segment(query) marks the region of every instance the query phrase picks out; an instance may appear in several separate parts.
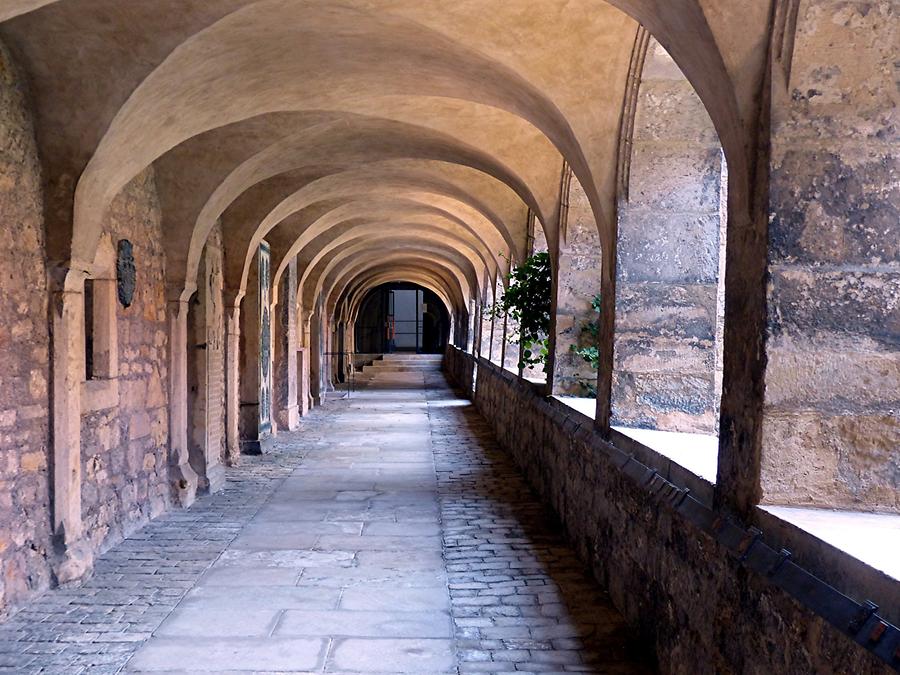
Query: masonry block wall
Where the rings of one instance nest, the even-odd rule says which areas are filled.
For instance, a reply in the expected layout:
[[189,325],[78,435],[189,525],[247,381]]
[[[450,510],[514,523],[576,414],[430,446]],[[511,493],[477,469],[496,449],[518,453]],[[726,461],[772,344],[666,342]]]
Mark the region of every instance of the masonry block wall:
[[0,614],[20,603],[32,592],[46,588],[51,581],[47,557],[50,544],[49,409],[48,387],[50,346],[47,319],[47,274],[45,265],[40,166],[23,83],[5,47],[0,43],[0,390],[4,393],[0,407],[0,538]]
[[770,203],[769,304],[765,416],[763,433],[762,484],[765,501],[900,512],[900,228],[900,126],[897,119],[896,46],[900,40],[896,3],[853,3],[819,0],[801,3],[792,62],[784,64],[784,79],[775,83]]
[[[473,365],[477,370],[475,404],[494,430],[503,448],[510,453],[533,487],[558,516],[575,548],[628,621],[635,627],[634,639],[656,653],[662,673],[728,672],[754,674],[815,672],[823,675],[851,673],[861,675],[887,672],[885,664],[758,574],[748,571],[721,545],[660,500],[652,496],[611,462],[602,439],[593,430],[592,420],[562,411],[535,393],[533,387],[481,359],[476,367],[471,356],[459,353],[448,357],[447,373],[452,377],[470,377]],[[471,379],[455,381],[463,388],[470,386]]]
[[722,217],[723,157],[714,125],[693,88],[663,48],[651,38],[642,75],[635,114],[628,197],[620,199],[617,278],[615,360],[612,407],[614,424],[671,431],[715,433],[718,407],[716,330],[719,313],[718,290]]
[[114,200],[104,222],[104,228],[114,242],[127,238],[133,243],[136,268],[136,284],[133,302],[128,308],[116,303],[119,367],[119,404],[88,411],[82,417],[82,508],[85,534],[97,551],[107,547],[166,509],[170,502],[168,478],[167,338],[164,254],[162,243],[160,209],[151,168],[135,178]]
[[597,371],[579,355],[572,351],[572,347],[596,346],[584,326],[597,320],[598,316],[592,305],[592,300],[600,291],[600,275],[602,260],[599,233],[587,195],[577,178],[571,176],[567,194],[568,212],[558,260],[556,295],[556,338],[552,392],[559,395],[590,396],[591,388],[596,386]]

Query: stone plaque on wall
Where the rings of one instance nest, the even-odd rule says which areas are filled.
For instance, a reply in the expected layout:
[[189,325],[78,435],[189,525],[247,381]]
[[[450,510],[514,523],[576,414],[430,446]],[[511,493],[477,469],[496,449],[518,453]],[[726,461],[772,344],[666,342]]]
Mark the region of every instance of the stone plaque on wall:
[[263,438],[270,435],[272,431],[272,401],[271,397],[272,387],[272,349],[270,303],[270,248],[265,242],[260,245],[258,253],[259,287],[259,328],[260,332],[259,365],[259,437]]
[[127,308],[131,306],[134,296],[136,284],[136,269],[133,251],[133,245],[128,239],[123,239],[118,242],[117,251],[116,269],[117,275],[117,293],[119,301],[123,307]]

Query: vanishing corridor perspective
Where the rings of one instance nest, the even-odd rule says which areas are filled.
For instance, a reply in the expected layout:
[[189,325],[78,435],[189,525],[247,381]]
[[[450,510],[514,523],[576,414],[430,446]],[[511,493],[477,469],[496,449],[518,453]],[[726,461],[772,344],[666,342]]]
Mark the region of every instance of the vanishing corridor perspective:
[[900,6],[888,0],[0,0],[0,673],[219,672],[873,674],[900,671]]

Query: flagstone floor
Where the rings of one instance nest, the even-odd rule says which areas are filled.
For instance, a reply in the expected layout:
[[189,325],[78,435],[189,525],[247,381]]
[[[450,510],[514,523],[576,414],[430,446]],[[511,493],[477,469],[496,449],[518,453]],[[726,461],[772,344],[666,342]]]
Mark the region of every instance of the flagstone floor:
[[554,524],[501,450],[473,406],[452,392],[438,373],[385,373],[348,399],[332,401],[305,419],[299,432],[281,434],[275,454],[247,460],[230,474],[227,488],[183,511],[172,512],[151,523],[99,558],[94,576],[80,588],[50,591],[0,627],[0,671],[77,673],[140,672],[517,673],[575,672],[622,673],[645,672],[626,653],[627,629],[561,538]]

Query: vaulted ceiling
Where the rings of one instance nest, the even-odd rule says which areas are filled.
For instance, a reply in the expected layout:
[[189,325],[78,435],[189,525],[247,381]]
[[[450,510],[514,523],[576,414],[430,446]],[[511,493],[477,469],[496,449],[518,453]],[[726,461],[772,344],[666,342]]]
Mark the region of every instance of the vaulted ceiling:
[[0,38],[10,45],[28,76],[47,186],[48,248],[53,260],[86,270],[96,249],[106,208],[127,182],[152,165],[162,209],[170,292],[175,296],[192,292],[206,236],[221,222],[227,257],[226,284],[237,295],[246,284],[254,249],[264,237],[271,245],[278,275],[295,254],[301,262],[301,297],[311,303],[324,292],[328,303],[389,279],[417,279],[456,305],[492,286],[507,264],[525,255],[528,210],[533,211],[553,251],[557,247],[560,179],[564,161],[569,163],[589,197],[605,245],[613,233],[618,132],[633,43],[640,22],[656,35],[697,89],[716,125],[734,174],[748,167],[769,16],[768,2],[733,0],[357,0],[6,0],[0,10]]

